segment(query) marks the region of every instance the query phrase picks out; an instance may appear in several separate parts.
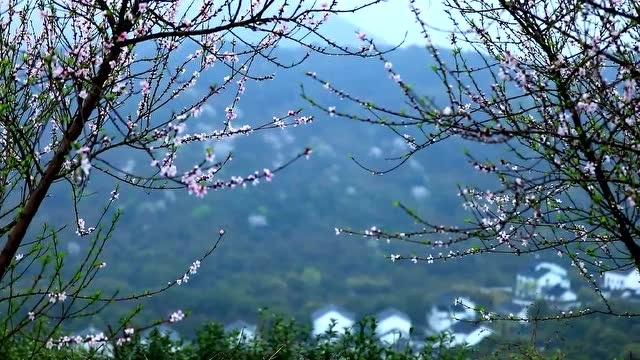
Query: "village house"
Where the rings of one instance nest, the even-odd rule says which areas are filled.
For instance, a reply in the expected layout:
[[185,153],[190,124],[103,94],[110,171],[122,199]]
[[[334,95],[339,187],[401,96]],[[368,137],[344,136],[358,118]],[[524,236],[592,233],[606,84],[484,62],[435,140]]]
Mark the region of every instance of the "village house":
[[567,270],[559,265],[549,262],[540,262],[516,274],[516,283],[513,300],[514,304],[526,307],[531,305],[537,300],[545,300],[555,307],[561,309],[568,309],[574,307],[579,306],[577,295],[571,289],[571,285]]
[[427,315],[426,319],[431,333],[436,334],[440,333],[450,328],[456,323],[462,321],[468,321],[475,320],[477,315],[475,310],[476,304],[468,298],[464,297],[457,297],[450,294],[443,294],[436,305],[432,306],[431,310]]
[[257,326],[248,323],[242,320],[238,320],[226,325],[224,329],[225,333],[229,333],[238,332],[238,341],[243,342],[249,342],[255,339],[257,330]]
[[79,344],[75,344],[72,346],[88,351],[94,352],[97,354],[102,355],[108,357],[113,357],[113,345],[106,341],[91,341],[94,339],[107,339],[103,332],[99,330],[91,325],[75,335],[83,338],[83,341]]
[[405,313],[393,308],[389,308],[376,315],[377,325],[375,330],[376,334],[383,343],[390,344],[394,344],[401,339],[409,340],[409,338],[412,325],[410,318]]
[[336,305],[331,304],[321,308],[312,313],[313,336],[318,336],[323,334],[330,330],[339,334],[345,334],[345,329],[349,329],[354,325],[355,321],[354,314]]
[[506,301],[505,303],[501,304],[498,308],[498,313],[502,316],[510,318],[517,319],[522,323],[526,323],[526,319],[528,318],[528,314],[529,306],[519,305],[514,303],[510,301]]
[[429,327],[428,334],[432,335],[444,332],[450,333],[451,341],[446,345],[450,347],[466,344],[468,346],[473,346],[479,343],[485,338],[493,333],[492,329],[478,323],[478,313],[476,309],[476,304],[469,297],[456,296],[450,293],[446,293],[441,296],[437,304],[433,306],[427,316],[427,323]]
[[606,297],[610,297],[614,296],[624,298],[633,298],[640,299],[640,271],[633,269],[627,272],[617,271],[609,271],[604,273],[602,288],[603,293]]
[[458,322],[452,326],[449,330],[453,339],[449,344],[451,347],[460,345],[473,346],[477,345],[485,338],[491,335],[493,331],[484,325],[467,322]]

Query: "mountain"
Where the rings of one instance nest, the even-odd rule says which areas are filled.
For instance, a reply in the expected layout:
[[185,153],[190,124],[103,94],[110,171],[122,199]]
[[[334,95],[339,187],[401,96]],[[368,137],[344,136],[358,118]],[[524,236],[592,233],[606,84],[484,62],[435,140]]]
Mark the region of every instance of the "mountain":
[[[146,306],[137,321],[144,322],[181,309],[190,311],[190,316],[176,327],[187,335],[206,320],[229,322],[236,320],[255,321],[261,307],[290,314],[305,322],[313,311],[329,303],[342,305],[362,316],[391,306],[406,311],[418,327],[424,323],[426,312],[442,293],[454,291],[472,296],[478,304],[491,308],[501,299],[479,291],[482,286],[511,286],[524,260],[516,256],[472,257],[445,263],[429,264],[391,261],[384,257],[392,253],[438,254],[442,249],[335,235],[334,227],[368,228],[374,225],[392,230],[420,229],[411,219],[391,204],[398,199],[434,222],[461,223],[466,215],[458,197],[456,183],[487,181],[473,172],[462,151],[463,147],[479,154],[490,149],[454,139],[417,154],[401,168],[384,176],[373,176],[356,165],[349,156],[373,167],[388,167],[394,163],[384,159],[405,153],[407,145],[388,129],[326,115],[312,109],[301,97],[300,84],[316,102],[347,112],[364,113],[357,105],[337,98],[304,74],[312,70],[335,86],[360,97],[394,108],[404,107],[403,96],[378,59],[313,56],[297,68],[276,71],[272,64],[258,63],[254,69],[264,73],[277,72],[274,80],[249,83],[239,103],[236,124],[261,124],[292,109],[303,108],[303,114],[315,116],[315,122],[294,128],[269,130],[210,144],[219,158],[233,151],[234,159],[218,176],[223,179],[280,164],[310,145],[314,150],[309,160],[304,159],[254,187],[210,191],[202,200],[188,194],[186,190],[149,192],[134,188],[123,188],[117,203],[124,213],[101,259],[109,265],[97,275],[93,287],[107,293],[118,288],[121,294],[157,288],[180,277],[214,242],[221,227],[227,231],[222,244],[186,283],[154,297],[140,301]],[[388,55],[394,67],[420,93],[444,104],[437,76],[430,69],[423,49],[411,46]],[[228,92],[207,102],[204,114],[187,131],[220,128],[233,94]],[[44,216],[52,221],[73,223],[67,199],[53,194]],[[69,230],[61,240],[70,262],[80,260],[91,244]],[[90,321],[97,327],[126,313],[136,302],[115,303]],[[147,168],[149,163],[124,152],[113,158],[115,164],[138,172]],[[219,82],[226,69],[219,67],[203,75],[195,92],[205,90],[209,84]],[[89,186],[106,194],[114,187],[110,177],[94,175]],[[300,48],[281,49],[280,58],[285,61],[303,56]],[[468,55],[469,65],[482,65],[481,57]],[[191,147],[194,155],[205,153],[203,143]]]
[[[209,144],[220,158],[232,150],[235,158],[219,176],[223,178],[252,172],[284,162],[308,146],[315,149],[310,159],[299,161],[275,176],[273,181],[247,188],[212,191],[203,199],[198,199],[183,191],[146,192],[139,189],[123,188],[118,203],[124,212],[117,230],[103,254],[108,265],[96,279],[95,288],[118,289],[123,293],[161,286],[179,277],[214,241],[221,227],[227,232],[223,243],[187,284],[148,300],[143,318],[162,315],[178,308],[192,310],[192,315],[182,326],[188,328],[210,318],[225,321],[257,316],[258,307],[264,306],[305,318],[316,308],[330,302],[344,304],[361,314],[374,313],[382,307],[392,306],[403,309],[416,318],[423,318],[430,302],[441,290],[425,291],[425,287],[439,289],[488,281],[506,285],[514,279],[495,266],[472,280],[468,275],[483,259],[463,260],[457,266],[393,264],[383,256],[404,249],[419,252],[432,250],[334,235],[334,227],[367,228],[374,225],[392,229],[405,229],[413,226],[410,219],[392,206],[392,201],[399,200],[440,221],[455,221],[464,218],[452,179],[463,179],[469,171],[461,149],[454,143],[434,148],[431,153],[418,156],[401,169],[384,177],[372,176],[349,159],[349,154],[370,165],[387,166],[384,157],[400,155],[406,150],[405,144],[387,129],[327,116],[314,111],[300,96],[299,83],[320,103],[334,104],[342,110],[360,112],[358,107],[336,98],[304,75],[306,71],[315,71],[336,85],[361,96],[377,99],[392,106],[402,106],[402,96],[377,59],[312,57],[300,67],[279,72],[274,80],[247,84],[247,90],[239,103],[237,124],[258,124],[271,121],[272,116],[300,108],[317,118],[314,123],[293,128],[271,130]],[[424,52],[418,48],[408,48],[391,56],[398,70],[408,78],[425,79],[415,85],[428,91],[435,82],[416,61]],[[233,98],[227,93],[207,103],[207,111],[187,131],[221,128],[225,108]],[[72,259],[79,259],[90,245],[69,231],[63,242]],[[51,219],[70,222],[73,214],[57,210],[67,207],[69,202],[53,195],[46,214]],[[133,171],[145,171],[148,161],[119,152],[112,160],[117,165]],[[113,187],[111,179],[96,173],[91,179],[90,188],[107,191]],[[124,304],[115,304],[103,317],[107,319],[130,308]],[[215,71],[201,79],[201,90],[218,79]],[[299,49],[283,50],[282,58],[300,56]],[[190,148],[199,154],[204,153],[204,145],[198,144]],[[272,65],[257,64],[268,72]]]

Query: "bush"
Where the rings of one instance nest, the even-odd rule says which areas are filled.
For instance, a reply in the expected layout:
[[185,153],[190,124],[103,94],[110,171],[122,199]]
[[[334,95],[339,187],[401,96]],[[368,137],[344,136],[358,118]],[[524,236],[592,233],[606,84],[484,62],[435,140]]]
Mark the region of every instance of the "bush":
[[194,341],[190,342],[184,339],[173,339],[157,330],[144,337],[137,333],[129,342],[120,345],[108,344],[110,351],[104,351],[104,348],[91,351],[78,345],[59,349],[49,349],[30,340],[28,335],[17,337],[0,352],[0,358],[8,360],[19,360],[35,357],[48,360],[104,359],[111,358],[122,360],[195,360],[227,359],[240,360],[289,359],[330,360],[339,359],[354,360],[377,359],[402,360],[421,359],[440,359],[451,360],[468,358],[470,352],[468,348],[459,347],[450,349],[446,347],[447,336],[424,338],[424,344],[416,344],[409,341],[401,341],[392,345],[382,344],[375,335],[376,320],[372,318],[366,318],[357,323],[351,330],[342,335],[332,329],[315,338],[310,336],[309,328],[278,315],[262,316],[259,334],[253,339],[241,338],[238,331],[226,332],[221,324],[210,322],[205,324],[198,330]]

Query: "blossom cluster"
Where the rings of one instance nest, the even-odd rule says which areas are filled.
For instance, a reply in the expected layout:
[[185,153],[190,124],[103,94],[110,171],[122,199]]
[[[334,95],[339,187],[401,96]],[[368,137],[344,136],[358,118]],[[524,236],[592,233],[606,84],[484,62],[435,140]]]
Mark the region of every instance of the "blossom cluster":
[[108,339],[103,332],[93,334],[89,334],[85,336],[64,336],[56,340],[50,339],[46,342],[45,346],[49,349],[55,348],[60,349],[66,346],[73,345],[87,344],[91,348],[95,349],[107,344]]
[[66,292],[62,292],[58,293],[49,293],[48,296],[49,300],[48,298],[49,303],[51,303],[64,302],[67,298]]
[[76,234],[79,236],[85,236],[90,234],[94,232],[96,228],[92,227],[88,227],[87,229],[86,225],[85,220],[81,218],[78,218],[77,223],[77,227]]
[[183,320],[185,316],[185,315],[182,310],[178,310],[170,314],[168,321],[171,323],[175,323]]
[[200,267],[202,265],[201,264],[200,260],[196,260],[189,266],[189,270],[180,278],[174,282],[178,285],[186,284],[190,278],[189,274],[190,275],[195,275]]
[[130,327],[124,329],[124,336],[116,339],[116,346],[121,346],[132,341],[133,333],[134,335],[135,329]]

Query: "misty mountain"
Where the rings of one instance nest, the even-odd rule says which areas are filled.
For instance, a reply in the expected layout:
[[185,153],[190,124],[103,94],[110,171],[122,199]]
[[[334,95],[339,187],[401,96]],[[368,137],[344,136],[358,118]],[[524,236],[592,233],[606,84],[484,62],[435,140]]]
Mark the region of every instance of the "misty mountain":
[[[356,113],[364,111],[357,105],[335,97],[304,74],[312,70],[332,84],[355,95],[397,108],[404,106],[402,93],[384,70],[383,64],[376,58],[328,57],[314,55],[298,67],[278,72],[274,80],[249,83],[237,107],[239,115],[234,124],[262,124],[291,109],[304,109],[302,114],[314,116],[315,122],[293,128],[269,130],[207,144],[194,144],[188,150],[203,155],[205,146],[212,146],[219,159],[232,152],[235,159],[218,175],[224,179],[279,165],[310,146],[314,149],[310,159],[296,162],[273,178],[254,187],[210,191],[204,199],[195,198],[185,190],[153,192],[123,187],[117,205],[124,211],[119,226],[103,256],[108,265],[98,276],[93,286],[104,291],[119,289],[122,294],[160,287],[177,278],[213,244],[221,227],[227,232],[222,244],[187,283],[145,301],[142,319],[161,317],[179,307],[192,312],[180,329],[188,331],[209,318],[227,322],[239,319],[256,320],[259,306],[285,312],[306,321],[313,310],[329,303],[342,304],[363,316],[389,306],[403,309],[419,322],[435,299],[446,291],[468,291],[482,285],[511,286],[520,259],[494,257],[489,265],[486,258],[473,257],[451,264],[393,263],[384,256],[399,252],[421,254],[436,253],[445,250],[336,235],[333,227],[369,228],[374,225],[395,231],[416,228],[411,219],[391,204],[398,199],[433,221],[458,224],[466,216],[458,197],[456,183],[486,181],[477,177],[462,152],[463,147],[485,151],[484,147],[456,139],[416,155],[399,169],[385,176],[375,176],[355,165],[350,156],[369,166],[383,168],[396,163],[384,159],[405,154],[408,145],[386,128],[329,116],[313,109],[301,97],[301,87],[319,103]],[[421,93],[444,103],[437,78],[429,69],[423,48],[406,48],[389,55],[395,69]],[[228,92],[207,102],[204,114],[189,124],[188,132],[222,128],[226,108],[234,96]],[[70,230],[62,243],[72,259],[80,259],[89,244]],[[123,152],[112,160],[130,171],[145,171],[149,162]],[[54,196],[45,211],[56,219],[69,221],[71,215],[56,211],[69,204]],[[196,92],[219,80],[226,70],[221,66],[201,78]],[[90,188],[107,190],[113,186],[110,178],[96,173],[91,177]],[[118,303],[102,316],[109,320],[130,310],[134,304]],[[281,49],[281,59],[300,57],[300,49]],[[258,72],[276,71],[272,64],[258,63],[253,69]],[[492,303],[493,299],[479,293],[478,303]]]

